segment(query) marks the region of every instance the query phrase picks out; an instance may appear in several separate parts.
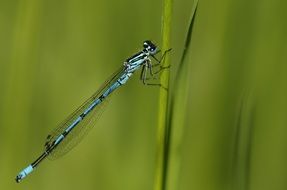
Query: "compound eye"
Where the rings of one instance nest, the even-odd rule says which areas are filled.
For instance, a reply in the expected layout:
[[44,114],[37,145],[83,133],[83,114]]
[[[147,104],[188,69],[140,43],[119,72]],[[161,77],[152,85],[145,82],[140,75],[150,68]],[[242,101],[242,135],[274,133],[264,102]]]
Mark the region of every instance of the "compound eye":
[[146,42],[144,42],[143,46],[145,49],[149,47],[149,44]]
[[143,45],[144,49],[152,53],[155,53],[156,51],[156,46],[149,40],[145,40],[147,41],[144,41]]

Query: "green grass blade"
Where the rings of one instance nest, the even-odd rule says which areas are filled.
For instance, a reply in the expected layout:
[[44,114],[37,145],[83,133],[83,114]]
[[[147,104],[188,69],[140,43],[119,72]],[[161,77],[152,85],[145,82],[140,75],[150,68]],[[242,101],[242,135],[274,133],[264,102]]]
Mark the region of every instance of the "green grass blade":
[[168,175],[168,181],[167,181],[169,189],[178,189],[178,184],[179,174],[181,159],[181,152],[179,151],[181,146],[183,133],[184,133],[184,128],[186,125],[185,120],[186,122],[186,114],[182,114],[187,110],[187,104],[189,95],[189,73],[190,69],[189,68],[190,62],[188,62],[187,58],[190,54],[190,47],[193,29],[194,24],[196,16],[198,1],[195,1],[192,8],[191,17],[185,41],[185,45],[184,48],[175,80],[175,84],[173,92],[171,97],[170,110],[170,115],[168,124],[169,134],[168,141],[167,139],[168,144],[167,146],[169,154],[167,154],[167,164],[169,164]]
[[[159,97],[159,104],[158,123],[158,127],[157,148],[157,152],[155,178],[154,190],[160,190],[165,189],[164,185],[165,183],[165,176],[166,170],[165,172],[164,166],[166,165],[165,161],[166,147],[165,139],[167,131],[167,127],[168,105],[168,90],[164,89],[165,88],[160,88]],[[170,48],[171,23],[172,9],[172,0],[164,0],[163,9],[162,33],[162,51],[163,53]],[[170,73],[169,68],[162,73],[160,77],[160,82],[162,86],[168,88],[169,86],[169,81]],[[169,66],[170,56],[168,53],[162,63],[163,67]]]
[[232,184],[232,189],[237,190],[246,189],[246,190],[250,189],[249,185],[250,173],[250,162],[251,156],[254,125],[254,116],[256,111],[256,107],[251,93],[247,91],[242,97],[239,107],[237,117],[235,134],[234,145],[234,152],[232,164],[232,170],[234,178]]

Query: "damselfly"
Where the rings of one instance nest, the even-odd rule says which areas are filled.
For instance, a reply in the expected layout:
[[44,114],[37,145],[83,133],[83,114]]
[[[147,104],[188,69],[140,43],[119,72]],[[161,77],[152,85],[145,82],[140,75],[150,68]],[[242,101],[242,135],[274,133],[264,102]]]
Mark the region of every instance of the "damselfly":
[[[163,56],[158,60],[154,55],[160,51],[156,45],[150,41],[145,41],[143,44],[143,49],[139,52],[127,59],[117,72],[114,73],[98,91],[94,94],[75,111],[54,130],[47,137],[45,145],[45,149],[41,156],[40,156],[33,162],[16,176],[16,181],[19,182],[29,174],[47,157],[53,159],[61,156],[66,153],[74,147],[92,127],[92,123],[99,117],[103,107],[106,103],[108,98],[111,93],[122,85],[126,83],[136,70],[142,68],[141,75],[141,79],[145,85],[157,85],[162,86],[159,84],[154,84],[146,83],[147,75],[151,75],[152,76],[164,69],[160,64],[165,55],[168,50],[164,52]],[[153,67],[160,67],[157,72],[153,72]],[[154,58],[157,63],[152,63],[150,57]]]

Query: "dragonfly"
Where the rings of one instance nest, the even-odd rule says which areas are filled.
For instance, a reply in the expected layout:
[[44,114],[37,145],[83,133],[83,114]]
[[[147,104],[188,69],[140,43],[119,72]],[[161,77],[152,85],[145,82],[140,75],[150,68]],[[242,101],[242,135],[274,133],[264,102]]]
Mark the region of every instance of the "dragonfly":
[[[117,71],[103,84],[99,90],[95,93],[61,123],[47,136],[44,148],[44,152],[33,162],[17,174],[15,181],[18,183],[26,177],[47,157],[52,160],[60,157],[69,151],[78,144],[89,131],[93,127],[93,123],[98,119],[107,103],[110,96],[114,91],[126,83],[135,72],[141,68],[141,73],[140,78],[145,85],[150,85],[159,86],[165,88],[160,84],[147,82],[148,80],[154,78],[149,78],[146,76],[154,76],[169,67],[163,67],[161,63],[167,52],[171,50],[171,49],[165,51],[159,60],[154,56],[160,51],[156,45],[150,40],[143,41],[143,49],[127,59],[125,61]],[[151,58],[155,59],[155,63],[151,62]],[[159,68],[156,72],[154,70],[155,67]]]

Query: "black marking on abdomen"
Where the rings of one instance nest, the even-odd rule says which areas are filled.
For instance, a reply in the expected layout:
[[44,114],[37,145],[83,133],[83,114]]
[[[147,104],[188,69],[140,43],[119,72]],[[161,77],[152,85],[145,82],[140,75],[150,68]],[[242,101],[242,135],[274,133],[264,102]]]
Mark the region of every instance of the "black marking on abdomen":
[[117,82],[119,85],[123,85],[122,84],[118,79]]
[[101,102],[102,102],[105,97],[103,96],[105,95],[101,95],[99,98]]
[[81,119],[83,119],[86,115],[87,114],[83,113],[80,115]]
[[64,137],[70,132],[64,131],[62,134]]

